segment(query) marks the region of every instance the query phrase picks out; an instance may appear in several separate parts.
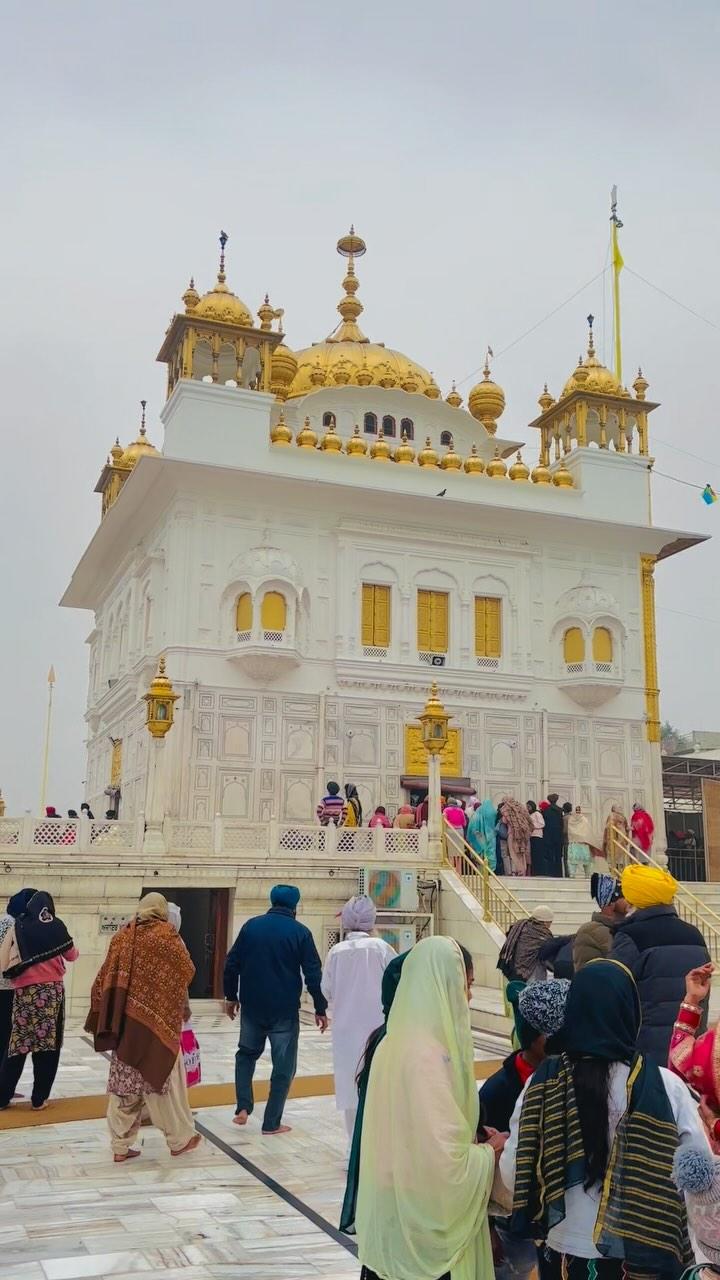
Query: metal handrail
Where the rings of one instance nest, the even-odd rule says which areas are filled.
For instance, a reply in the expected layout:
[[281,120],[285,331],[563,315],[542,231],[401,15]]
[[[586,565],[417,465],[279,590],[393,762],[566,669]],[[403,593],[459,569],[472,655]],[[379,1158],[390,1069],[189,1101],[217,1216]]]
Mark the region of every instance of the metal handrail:
[[484,859],[478,858],[459,830],[448,823],[444,823],[445,845],[445,862],[458,876],[482,908],[484,921],[495,923],[505,934],[515,922],[529,918],[529,912],[490,868]]
[[[679,884],[675,897],[678,913],[683,919],[699,928],[704,935],[709,951],[714,962],[720,961],[720,916],[707,904],[683,885]],[[620,863],[618,856],[625,859],[625,864],[652,865],[662,869],[661,864],[651,855],[645,853],[623,830],[611,824],[610,860],[612,869],[616,874]]]

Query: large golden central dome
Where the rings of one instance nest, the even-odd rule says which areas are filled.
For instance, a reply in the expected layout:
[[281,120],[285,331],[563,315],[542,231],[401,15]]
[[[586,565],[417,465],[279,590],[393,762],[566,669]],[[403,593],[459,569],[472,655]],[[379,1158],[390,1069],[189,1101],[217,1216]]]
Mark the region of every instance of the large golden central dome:
[[560,398],[563,399],[576,391],[581,391],[609,396],[623,396],[627,395],[615,374],[598,360],[595,350],[592,324],[594,317],[588,316],[589,336],[587,356],[579,359],[578,365],[564,386]]
[[424,394],[431,398],[438,399],[441,393],[430,372],[399,351],[369,341],[356,323],[364,308],[357,296],[358,282],[354,268],[354,260],[366,252],[366,244],[351,227],[349,234],[338,240],[337,251],[349,261],[343,284],[345,295],[338,305],[341,322],[327,339],[295,353],[299,365],[288,391],[289,398],[305,395],[326,386],[380,386]]

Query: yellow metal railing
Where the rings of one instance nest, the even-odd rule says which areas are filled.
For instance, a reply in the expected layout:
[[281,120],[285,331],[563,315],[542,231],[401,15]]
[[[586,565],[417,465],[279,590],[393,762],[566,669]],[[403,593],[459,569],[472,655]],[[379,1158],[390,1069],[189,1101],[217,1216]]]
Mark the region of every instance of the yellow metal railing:
[[491,871],[486,861],[475,854],[460,831],[449,824],[445,824],[445,863],[457,874],[465,886],[482,907],[484,920],[495,923],[505,934],[515,922],[529,918],[529,912],[507,887],[504,882]]
[[[720,916],[707,904],[681,883],[675,897],[675,905],[680,917],[700,930],[703,934],[713,962],[717,964],[720,960]],[[652,856],[647,854],[627,836],[625,832],[613,825],[611,829],[610,856],[610,866],[617,875],[626,866],[632,864],[661,866]]]

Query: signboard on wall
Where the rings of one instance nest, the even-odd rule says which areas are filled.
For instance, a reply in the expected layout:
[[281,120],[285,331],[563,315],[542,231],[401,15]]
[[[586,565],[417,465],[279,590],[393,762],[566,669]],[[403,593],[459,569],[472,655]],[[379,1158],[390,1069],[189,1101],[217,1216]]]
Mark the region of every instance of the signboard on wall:
[[115,934],[126,923],[127,917],[123,915],[118,915],[102,914],[99,919],[99,934]]

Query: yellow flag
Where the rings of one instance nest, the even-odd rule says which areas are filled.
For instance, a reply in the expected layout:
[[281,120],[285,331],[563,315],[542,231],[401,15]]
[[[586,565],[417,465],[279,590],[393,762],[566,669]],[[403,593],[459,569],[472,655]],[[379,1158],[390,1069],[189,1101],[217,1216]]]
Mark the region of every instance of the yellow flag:
[[621,253],[618,240],[617,231],[617,226],[613,223],[612,232],[612,242],[613,264],[615,271],[619,272],[624,266],[624,260]]

